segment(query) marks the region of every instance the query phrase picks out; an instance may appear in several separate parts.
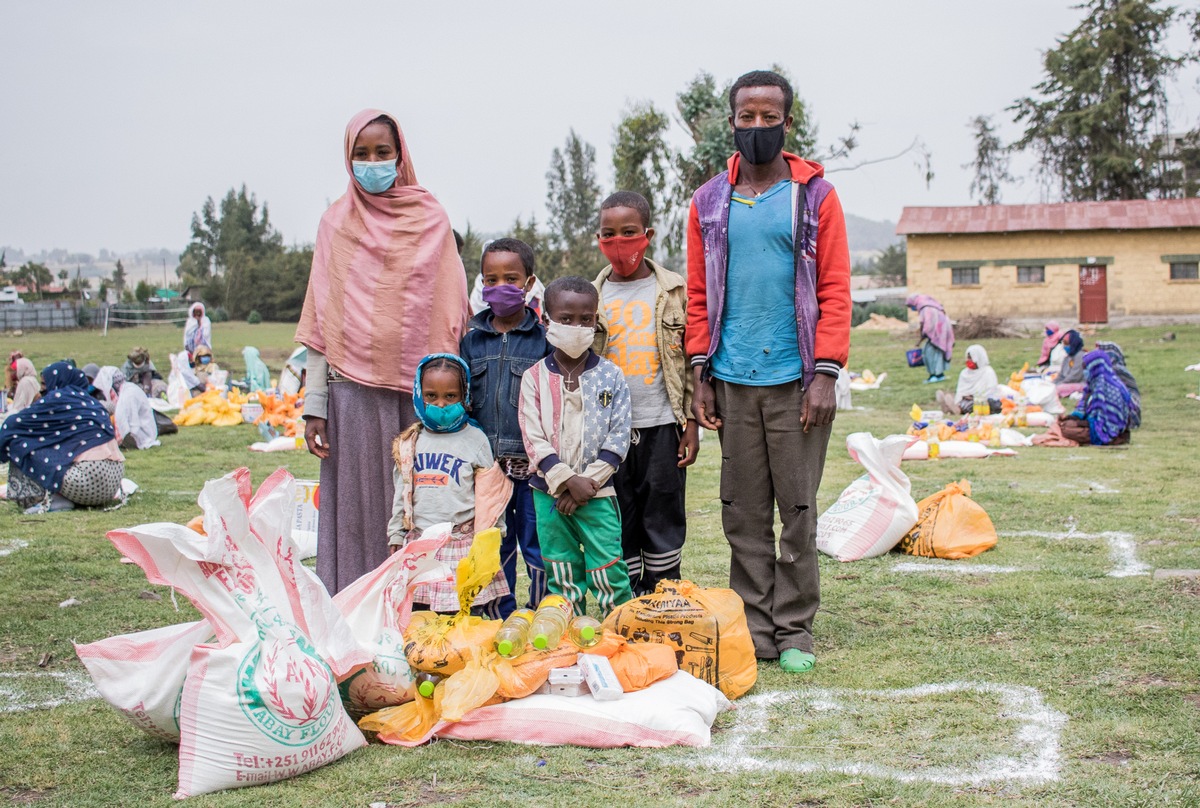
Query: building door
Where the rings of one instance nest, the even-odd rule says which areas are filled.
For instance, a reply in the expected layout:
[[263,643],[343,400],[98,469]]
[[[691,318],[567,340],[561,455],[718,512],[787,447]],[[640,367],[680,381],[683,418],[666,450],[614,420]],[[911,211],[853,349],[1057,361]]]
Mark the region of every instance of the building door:
[[1080,265],[1079,270],[1079,319],[1081,323],[1107,323],[1107,304],[1106,267],[1101,265]]

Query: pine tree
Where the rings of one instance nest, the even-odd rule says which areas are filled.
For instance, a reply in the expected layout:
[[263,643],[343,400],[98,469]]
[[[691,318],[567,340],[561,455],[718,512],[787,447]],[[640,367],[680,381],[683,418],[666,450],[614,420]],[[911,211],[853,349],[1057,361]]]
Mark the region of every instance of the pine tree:
[[1011,155],[998,136],[989,116],[978,115],[970,123],[976,146],[975,160],[963,167],[972,169],[974,173],[969,189],[972,196],[976,197],[980,204],[995,205],[1001,202],[1001,188],[1003,184],[1014,182],[1014,178],[1010,173],[1009,168]]
[[572,274],[592,278],[605,263],[594,242],[601,192],[596,176],[594,147],[582,140],[572,128],[562,150],[554,149],[547,175],[547,204],[550,248],[557,252],[558,265],[544,267],[545,279]]
[[1037,156],[1041,178],[1067,201],[1134,199],[1177,195],[1180,191],[1163,159],[1164,137],[1168,132],[1167,82],[1183,64],[1196,58],[1195,54],[1173,55],[1166,51],[1165,40],[1178,12],[1153,0],[1088,0],[1081,7],[1085,14],[1077,27],[1044,55],[1044,78],[1035,88],[1036,95],[1019,99],[1011,108],[1017,121],[1025,124],[1025,132],[1014,148],[1032,150]]

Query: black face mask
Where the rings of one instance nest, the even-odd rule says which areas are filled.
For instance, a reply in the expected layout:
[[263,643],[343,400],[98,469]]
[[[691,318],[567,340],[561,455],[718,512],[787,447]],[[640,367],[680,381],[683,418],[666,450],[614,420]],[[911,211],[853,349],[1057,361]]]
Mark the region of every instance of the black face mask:
[[748,163],[758,165],[769,163],[782,151],[786,135],[784,122],[775,126],[739,128],[734,129],[735,144],[739,152]]

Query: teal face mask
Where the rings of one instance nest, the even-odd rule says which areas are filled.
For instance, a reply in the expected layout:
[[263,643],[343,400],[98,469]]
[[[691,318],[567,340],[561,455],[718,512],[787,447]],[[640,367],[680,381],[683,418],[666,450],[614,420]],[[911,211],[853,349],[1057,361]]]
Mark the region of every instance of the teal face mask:
[[352,168],[355,179],[366,192],[373,194],[380,194],[392,187],[397,179],[397,161],[393,159],[388,161],[352,161]]
[[455,403],[447,406],[426,405],[421,419],[427,427],[436,432],[456,431],[466,420],[466,411],[463,403]]

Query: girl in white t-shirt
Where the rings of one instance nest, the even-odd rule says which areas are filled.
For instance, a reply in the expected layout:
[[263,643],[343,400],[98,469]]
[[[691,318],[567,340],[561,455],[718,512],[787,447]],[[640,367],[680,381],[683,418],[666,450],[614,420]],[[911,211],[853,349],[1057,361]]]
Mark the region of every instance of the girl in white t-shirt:
[[[511,493],[511,484],[494,460],[486,434],[469,419],[469,370],[461,358],[451,354],[433,354],[422,359],[417,368],[413,397],[418,422],[395,439],[393,445],[395,492],[392,517],[387,528],[392,552],[416,538],[433,525],[449,522],[454,526],[452,537],[436,555],[455,569],[459,560],[468,555],[475,533],[493,526],[505,530],[504,510]],[[446,613],[460,611],[455,583],[447,581],[417,587],[414,608]],[[493,581],[476,595],[472,609],[473,614],[498,618],[495,612],[500,597],[510,593],[504,574],[499,571]]]

